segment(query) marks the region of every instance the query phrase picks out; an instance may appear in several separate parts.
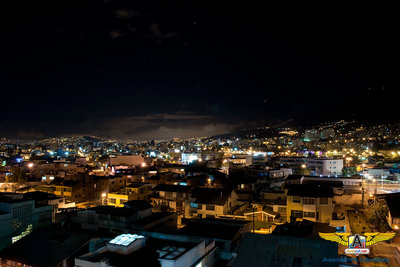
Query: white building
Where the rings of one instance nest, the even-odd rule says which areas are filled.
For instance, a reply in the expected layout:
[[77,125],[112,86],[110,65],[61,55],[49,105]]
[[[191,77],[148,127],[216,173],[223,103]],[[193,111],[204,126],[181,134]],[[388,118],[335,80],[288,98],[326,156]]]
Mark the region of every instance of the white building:
[[325,158],[318,158],[296,157],[283,157],[279,160],[281,164],[287,164],[295,172],[301,168],[307,168],[311,170],[311,175],[334,176],[338,176],[342,175],[343,163],[343,159]]
[[181,162],[185,164],[189,164],[200,159],[201,159],[201,153],[182,153],[182,157]]
[[106,245],[88,253],[75,258],[75,267],[92,267],[125,266],[129,265],[136,266],[151,266],[174,267],[201,266],[214,266],[216,248],[215,241],[206,244],[205,240],[190,239],[184,236],[177,236],[155,233],[149,233],[145,235],[147,236],[134,234],[122,234],[109,241]]

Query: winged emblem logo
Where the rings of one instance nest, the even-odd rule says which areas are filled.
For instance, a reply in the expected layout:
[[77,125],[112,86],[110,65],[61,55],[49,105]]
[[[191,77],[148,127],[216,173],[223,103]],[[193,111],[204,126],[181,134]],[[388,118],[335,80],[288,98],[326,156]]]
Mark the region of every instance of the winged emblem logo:
[[357,234],[353,235],[349,233],[319,233],[320,237],[326,240],[336,242],[340,244],[349,247],[345,251],[346,254],[354,254],[357,256],[360,254],[369,254],[369,250],[367,247],[379,242],[389,240],[395,236],[395,233],[382,233],[376,232],[378,233],[364,233],[364,235]]

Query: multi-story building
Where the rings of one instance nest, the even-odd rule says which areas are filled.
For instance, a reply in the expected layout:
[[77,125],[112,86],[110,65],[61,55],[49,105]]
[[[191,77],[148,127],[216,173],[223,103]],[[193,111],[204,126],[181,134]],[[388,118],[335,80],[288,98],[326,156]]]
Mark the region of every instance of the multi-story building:
[[216,253],[217,248],[214,241],[208,243],[203,239],[179,236],[168,235],[156,233],[146,233],[146,235],[128,234],[124,234],[117,236],[98,249],[79,256],[75,260],[75,266],[80,267],[122,266],[124,266],[128,263],[132,263],[136,266],[150,266],[173,267],[200,266],[214,266]]
[[135,200],[148,200],[152,192],[151,187],[152,189],[153,184],[143,183],[132,183],[127,186],[128,187],[122,188],[119,192],[115,192],[107,193],[106,196],[107,202],[102,204],[106,204],[110,206],[121,207],[123,207],[125,202]]
[[225,215],[230,215],[238,204],[238,197],[234,190],[230,189],[222,189],[202,188],[198,188],[193,191],[191,198],[194,200],[190,204],[190,211],[191,217],[200,218],[212,218],[219,217]]
[[35,188],[38,191],[44,192],[48,193],[53,194],[58,197],[65,197],[68,201],[77,202],[85,200],[86,196],[84,188],[81,183],[77,181],[67,180],[55,180],[50,184],[42,185]]
[[385,194],[379,197],[384,199],[386,203],[388,211],[386,218],[386,219],[391,228],[395,230],[400,230],[400,209],[398,204],[400,200],[400,193],[392,193],[390,194]]
[[34,229],[50,225],[52,221],[52,207],[48,205],[40,205],[33,200],[24,199],[23,194],[18,194],[0,193],[0,250],[29,234]]
[[[237,250],[235,251],[237,255],[231,266],[235,267],[260,266],[338,266],[337,262],[322,261],[327,258],[338,258],[338,243],[321,239],[316,233],[321,232],[335,232],[335,228],[330,227],[325,225],[308,222],[304,222],[296,224],[285,224],[277,226],[272,234],[265,235],[249,233],[246,233]],[[258,257],[254,255],[264,255]]]
[[188,215],[189,211],[189,194],[192,188],[188,186],[174,185],[164,184],[160,184],[153,188],[154,193],[151,198],[153,205],[156,209],[161,208],[161,209],[165,207],[167,209],[176,212],[183,213],[183,215]]
[[343,159],[325,158],[318,158],[296,157],[280,157],[280,164],[285,164],[295,171],[297,171],[301,168],[306,168],[310,169],[311,175],[334,176],[338,176],[342,175],[343,163]]
[[66,203],[65,197],[58,197],[52,194],[49,194],[44,192],[36,191],[32,191],[34,192],[29,192],[24,194],[24,198],[26,199],[30,199],[35,200],[36,203],[40,205],[48,205],[52,207],[52,221],[55,222],[55,216],[57,212],[61,209],[64,209],[71,208],[75,207],[75,203]]
[[139,183],[132,183],[127,185],[125,189],[127,193],[132,195],[133,197],[132,201],[133,200],[148,200],[150,196],[152,193],[152,189],[153,185],[149,183],[143,183],[137,182]]
[[133,230],[146,230],[150,228],[153,228],[161,224],[168,224],[172,230],[176,229],[176,214],[172,213],[164,213],[152,214],[152,206],[148,203],[144,201],[130,201],[125,203],[124,207],[99,206],[87,209],[81,210],[71,217],[71,221],[81,229],[113,233],[126,233]]
[[291,184],[288,189],[287,196],[287,221],[289,222],[294,219],[305,219],[316,222],[325,223],[330,223],[334,209],[334,205],[333,201],[334,193],[332,188],[309,184]]
[[55,227],[44,227],[34,231],[30,234],[19,241],[12,244],[0,252],[0,266],[4,267],[19,266],[74,266],[74,256],[79,251],[87,251],[89,246],[88,241],[93,237],[87,233],[69,231]]

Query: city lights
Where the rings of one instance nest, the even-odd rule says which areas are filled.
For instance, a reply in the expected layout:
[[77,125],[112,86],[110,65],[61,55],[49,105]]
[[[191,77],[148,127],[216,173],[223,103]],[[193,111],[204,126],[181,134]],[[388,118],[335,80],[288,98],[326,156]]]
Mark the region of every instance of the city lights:
[[162,267],[277,266],[397,265],[400,257],[400,130],[397,58],[398,7],[376,1],[374,5],[336,6],[331,4],[317,9],[303,5],[264,9],[261,2],[214,2],[198,4],[144,1],[102,1],[7,1],[2,13],[2,57],[0,139],[0,266],[158,266]]

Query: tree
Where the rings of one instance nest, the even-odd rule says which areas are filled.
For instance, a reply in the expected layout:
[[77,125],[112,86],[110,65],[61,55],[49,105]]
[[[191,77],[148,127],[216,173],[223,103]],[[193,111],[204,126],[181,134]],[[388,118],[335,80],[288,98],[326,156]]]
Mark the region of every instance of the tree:
[[347,177],[349,177],[353,176],[357,174],[357,168],[355,167],[344,167],[342,171],[343,175]]
[[378,228],[382,221],[385,221],[386,215],[387,217],[388,212],[387,208],[382,202],[378,201],[375,205],[370,205],[368,209],[367,210],[366,214],[368,222],[372,225],[374,225]]
[[161,202],[157,203],[157,202],[153,204],[153,211],[156,212],[168,212],[169,210],[169,208],[167,204]]
[[216,168],[221,169],[223,164],[223,160],[221,159],[217,159],[216,158],[215,163]]
[[297,172],[297,174],[302,175],[310,175],[311,171],[309,168],[299,168]]
[[22,184],[27,182],[27,179],[25,171],[20,167],[15,166],[11,168],[11,172],[10,174],[6,176],[6,182],[12,182]]

